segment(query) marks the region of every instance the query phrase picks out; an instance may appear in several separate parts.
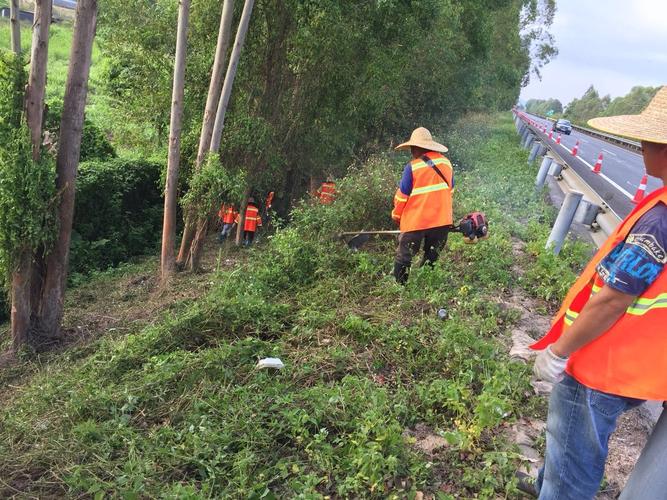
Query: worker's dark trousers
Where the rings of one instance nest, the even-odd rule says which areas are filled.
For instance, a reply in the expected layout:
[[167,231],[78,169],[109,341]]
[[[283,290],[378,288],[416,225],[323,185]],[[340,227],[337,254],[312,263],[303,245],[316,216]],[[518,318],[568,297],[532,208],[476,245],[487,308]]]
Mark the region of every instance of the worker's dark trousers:
[[440,227],[423,230],[406,232],[400,234],[398,248],[397,247],[394,269],[394,275],[398,283],[405,284],[408,278],[409,270],[413,258],[419,250],[423,240],[424,244],[424,255],[420,263],[420,267],[426,264],[432,266],[438,258],[439,253],[446,243],[449,230],[448,226]]
[[246,231],[248,230],[244,231],[244,235],[243,242],[244,246],[250,246],[253,242],[255,235],[255,231]]

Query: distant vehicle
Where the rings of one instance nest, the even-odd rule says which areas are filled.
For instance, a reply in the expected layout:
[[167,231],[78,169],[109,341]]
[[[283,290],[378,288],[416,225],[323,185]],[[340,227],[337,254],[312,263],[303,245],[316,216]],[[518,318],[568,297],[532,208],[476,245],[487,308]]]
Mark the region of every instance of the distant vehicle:
[[572,126],[570,121],[564,119],[560,119],[555,122],[554,122],[552,130],[564,133],[567,135],[570,135],[572,131]]

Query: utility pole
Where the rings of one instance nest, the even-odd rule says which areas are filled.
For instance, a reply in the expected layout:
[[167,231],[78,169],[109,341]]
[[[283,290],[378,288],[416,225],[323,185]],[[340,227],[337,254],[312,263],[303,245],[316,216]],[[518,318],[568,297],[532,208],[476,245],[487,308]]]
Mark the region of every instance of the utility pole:
[[10,17],[11,35],[10,33],[11,41],[11,49],[15,54],[20,55],[21,51],[20,23],[19,18],[20,13],[19,8],[19,0],[10,0]]

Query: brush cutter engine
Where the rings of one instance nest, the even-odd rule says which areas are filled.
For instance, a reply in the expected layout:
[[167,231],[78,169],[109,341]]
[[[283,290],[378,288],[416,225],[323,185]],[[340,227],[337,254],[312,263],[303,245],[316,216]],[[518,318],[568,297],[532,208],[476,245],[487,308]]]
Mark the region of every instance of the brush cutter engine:
[[464,217],[457,226],[457,230],[462,233],[464,242],[470,244],[476,243],[479,240],[487,239],[489,235],[488,221],[484,213],[480,212],[472,212]]

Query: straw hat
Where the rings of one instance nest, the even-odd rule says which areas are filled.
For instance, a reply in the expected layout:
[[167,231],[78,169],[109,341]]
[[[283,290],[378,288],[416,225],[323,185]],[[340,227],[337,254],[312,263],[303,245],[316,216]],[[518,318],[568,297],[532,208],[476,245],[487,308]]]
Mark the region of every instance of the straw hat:
[[419,127],[413,131],[409,140],[399,145],[394,149],[399,150],[407,150],[412,146],[416,146],[426,150],[440,152],[444,153],[448,151],[447,147],[434,141],[429,130],[423,127]]
[[589,125],[602,131],[627,137],[637,140],[663,144],[667,144],[667,86],[663,86],[657,93],[645,109],[639,115],[623,115],[619,116],[595,118],[588,121]]

